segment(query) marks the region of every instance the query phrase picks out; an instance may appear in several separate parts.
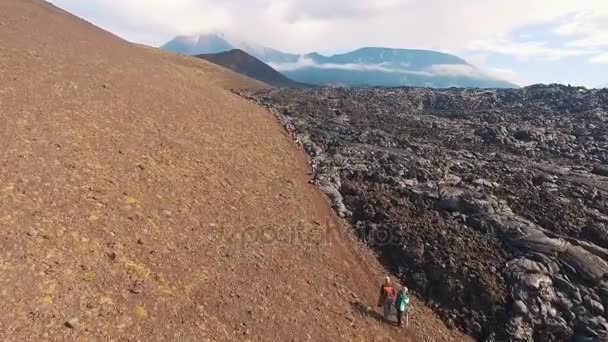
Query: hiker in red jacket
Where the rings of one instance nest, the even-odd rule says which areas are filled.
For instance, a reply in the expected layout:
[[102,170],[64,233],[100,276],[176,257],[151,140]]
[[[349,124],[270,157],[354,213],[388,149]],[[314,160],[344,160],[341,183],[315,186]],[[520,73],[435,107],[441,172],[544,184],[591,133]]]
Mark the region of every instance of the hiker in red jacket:
[[393,305],[394,305],[396,296],[396,292],[394,287],[391,281],[390,277],[387,276],[380,290],[380,295],[378,303],[378,306],[383,308],[383,315],[386,322],[390,321],[390,317]]

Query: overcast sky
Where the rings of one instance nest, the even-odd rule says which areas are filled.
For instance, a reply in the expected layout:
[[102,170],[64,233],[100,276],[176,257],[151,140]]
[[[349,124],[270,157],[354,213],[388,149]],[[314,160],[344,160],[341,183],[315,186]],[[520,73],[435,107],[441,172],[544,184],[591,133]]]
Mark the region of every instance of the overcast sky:
[[130,41],[156,46],[161,45],[177,35],[201,33],[213,31],[230,33],[251,41],[288,52],[340,52],[365,46],[432,49],[457,54],[486,71],[522,85],[555,82],[589,86],[608,85],[608,0],[51,0],[57,5]]

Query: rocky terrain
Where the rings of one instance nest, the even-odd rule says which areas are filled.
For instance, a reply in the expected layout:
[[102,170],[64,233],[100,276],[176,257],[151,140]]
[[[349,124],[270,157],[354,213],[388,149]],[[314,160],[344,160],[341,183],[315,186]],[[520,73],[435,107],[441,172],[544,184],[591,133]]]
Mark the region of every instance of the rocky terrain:
[[307,182],[310,178],[304,154],[295,148],[271,113],[232,93],[229,89],[259,89],[268,86],[200,59],[131,44],[41,0],[1,0],[0,7],[0,341],[368,341],[461,341],[465,336],[446,327],[430,309],[415,299],[411,331],[405,331],[380,321],[374,307],[379,283],[386,271],[366,248],[347,234],[325,239],[327,232],[346,232],[319,191]]
[[310,156],[314,183],[332,200],[335,211],[349,220],[359,236],[377,251],[381,260],[434,308],[448,324],[459,327],[481,340],[510,341],[608,341],[608,102],[608,90],[594,90],[556,85],[539,85],[516,90],[447,89],[443,90],[419,89],[283,89],[241,93],[246,97],[269,108]]

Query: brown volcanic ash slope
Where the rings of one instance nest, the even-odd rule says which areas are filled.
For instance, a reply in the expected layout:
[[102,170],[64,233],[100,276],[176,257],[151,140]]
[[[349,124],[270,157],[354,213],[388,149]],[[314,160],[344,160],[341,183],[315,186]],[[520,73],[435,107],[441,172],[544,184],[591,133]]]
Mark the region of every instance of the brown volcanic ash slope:
[[[182,57],[127,43],[43,2],[32,0],[1,0],[0,5],[0,314],[0,340],[23,340],[81,338],[162,339],[191,338],[195,340],[406,340],[403,332],[380,323],[374,315],[356,309],[374,303],[380,269],[374,259],[347,238],[329,245],[322,240],[325,219],[332,217],[322,197],[308,184],[304,160],[268,113],[223,88],[255,88],[263,85],[195,58]],[[460,336],[450,332],[420,304],[414,314],[418,336],[434,340],[461,340]]]
[[204,59],[210,62],[224,67],[236,72],[247,76],[272,86],[279,87],[304,88],[313,86],[291,80],[262,61],[250,55],[244,51],[239,49],[213,54],[207,54],[197,55],[196,57]]

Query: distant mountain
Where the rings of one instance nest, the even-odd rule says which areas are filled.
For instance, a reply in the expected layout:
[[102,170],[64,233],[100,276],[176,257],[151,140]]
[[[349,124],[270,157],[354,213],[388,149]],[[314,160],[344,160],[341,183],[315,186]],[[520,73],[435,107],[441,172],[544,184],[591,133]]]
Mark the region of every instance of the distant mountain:
[[454,87],[509,88],[517,88],[514,84],[489,76],[479,69],[456,56],[439,52],[427,50],[393,49],[370,47],[356,50],[352,52],[327,57],[316,53],[301,56],[295,63],[278,63],[270,61],[270,65],[287,76],[300,82],[308,83],[332,85],[363,86],[389,86],[393,87],[408,86],[443,88]]
[[202,54],[196,56],[239,73],[260,81],[272,86],[279,87],[301,88],[312,86],[293,81],[266,64],[262,61],[239,49],[232,50],[215,54]]
[[285,53],[274,49],[251,43],[223,34],[207,34],[191,37],[177,37],[160,48],[176,52],[193,55],[202,54],[210,54],[237,49],[242,50],[266,63],[289,78],[298,82],[321,85],[364,86],[411,86],[440,88],[455,87],[505,88],[515,88],[519,86],[491,76],[457,56],[430,50],[394,49],[378,47],[366,47],[348,53],[329,56],[325,56],[318,53],[300,54]]
[[304,57],[312,58],[318,63],[327,63],[344,64],[353,63],[371,65],[379,65],[399,67],[404,67],[414,69],[421,69],[430,65],[445,64],[468,64],[465,60],[453,55],[429,50],[395,49],[376,47],[364,47],[348,53],[335,55],[328,57],[315,53],[304,55]]
[[236,37],[220,33],[212,33],[193,36],[178,36],[161,47],[161,49],[189,55],[212,54],[238,49],[242,50],[255,57],[265,62],[272,61],[278,63],[296,62],[300,56],[296,54],[283,53],[283,52],[257,44],[240,40]]
[[205,36],[193,36],[195,37],[181,36],[177,37],[161,47],[163,49],[183,54],[192,55],[203,53],[217,53],[227,51],[233,49],[232,45],[218,35],[207,35]]

